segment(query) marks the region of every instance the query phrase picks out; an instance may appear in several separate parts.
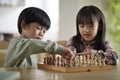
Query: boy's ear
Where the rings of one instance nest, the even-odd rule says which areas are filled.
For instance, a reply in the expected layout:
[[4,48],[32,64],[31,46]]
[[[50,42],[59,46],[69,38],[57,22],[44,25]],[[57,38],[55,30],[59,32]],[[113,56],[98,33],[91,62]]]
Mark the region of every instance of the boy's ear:
[[21,23],[21,28],[25,29],[25,25],[26,26],[24,19]]

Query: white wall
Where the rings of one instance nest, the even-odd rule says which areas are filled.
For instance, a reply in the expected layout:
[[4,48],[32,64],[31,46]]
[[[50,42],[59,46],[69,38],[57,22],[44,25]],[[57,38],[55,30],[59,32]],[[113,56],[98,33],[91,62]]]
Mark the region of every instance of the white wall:
[[17,21],[18,15],[21,10],[21,7],[16,7],[18,8],[13,7],[15,8],[4,7],[0,7],[0,33],[17,33],[18,31],[17,30],[17,26],[16,28],[17,24]]
[[4,7],[6,6],[1,7],[0,5],[0,33],[10,33],[15,34],[17,33],[18,35],[17,23],[18,17],[21,11],[26,7],[32,6],[41,8],[42,9],[48,14],[51,20],[51,26],[50,28],[47,32],[43,40],[49,40],[47,39],[52,40],[57,40],[58,38],[58,25],[59,21],[58,23],[59,19],[58,20],[59,16],[59,8],[58,10],[59,6],[59,0],[25,0],[25,6],[20,7],[19,5],[19,7],[13,6],[9,7],[11,6],[8,6]]
[[[54,41],[59,40],[67,40],[72,36],[75,34],[76,34],[76,16],[80,8],[85,5],[90,5],[90,4],[98,6],[101,9],[103,9],[104,5],[107,0],[59,0],[59,5],[58,2],[54,2],[58,0],[24,0],[26,1],[26,5],[25,7],[32,6],[36,6],[41,8],[47,12],[51,19],[51,23],[52,22],[50,30],[46,33],[44,40],[45,40],[49,39]],[[18,32],[17,29],[17,19],[19,14],[24,7],[17,7],[12,8],[6,7],[7,8],[3,7],[0,7],[0,32],[16,33]],[[57,12],[53,12],[52,10],[57,10]],[[53,5],[52,7],[47,7],[45,6],[50,6]],[[59,6],[56,7],[55,4]],[[48,3],[44,2],[47,1]],[[59,16],[59,18],[56,17]]]

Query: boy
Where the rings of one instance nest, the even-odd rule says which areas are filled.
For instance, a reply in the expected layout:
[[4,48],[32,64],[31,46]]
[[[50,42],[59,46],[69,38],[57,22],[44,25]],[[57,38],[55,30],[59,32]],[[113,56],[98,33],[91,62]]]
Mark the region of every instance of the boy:
[[47,52],[51,54],[59,54],[66,58],[65,56],[67,56],[67,58],[72,59],[74,57],[73,53],[69,49],[65,48],[62,46],[55,44],[57,43],[49,42],[44,42],[40,40],[44,37],[44,36],[46,32],[50,27],[50,20],[48,15],[42,10],[38,8],[34,7],[30,7],[25,9],[24,9],[19,16],[18,21],[18,30],[20,34],[20,37],[15,38],[14,37],[11,41],[9,45],[7,55],[5,61],[5,67],[29,67],[38,66],[35,63],[37,62],[33,62],[32,57],[31,55],[34,54]]

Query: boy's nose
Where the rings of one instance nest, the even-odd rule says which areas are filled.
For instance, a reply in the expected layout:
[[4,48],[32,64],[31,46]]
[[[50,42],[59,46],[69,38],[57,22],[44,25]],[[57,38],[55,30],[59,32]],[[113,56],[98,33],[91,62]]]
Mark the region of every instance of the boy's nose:
[[39,31],[39,35],[42,36],[43,35],[43,31]]

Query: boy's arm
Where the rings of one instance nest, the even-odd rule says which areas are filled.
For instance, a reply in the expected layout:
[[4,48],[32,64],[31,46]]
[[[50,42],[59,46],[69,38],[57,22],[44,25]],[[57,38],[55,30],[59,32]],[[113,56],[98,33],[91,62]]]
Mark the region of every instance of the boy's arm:
[[[71,50],[67,48],[66,48],[63,46],[56,44],[58,43],[52,42],[45,42],[41,41],[38,43],[32,43],[35,45],[39,45],[37,46],[39,47],[35,46],[36,48],[37,49],[37,47],[39,51],[48,52],[46,53],[53,54],[58,54],[66,58],[67,55],[68,57],[68,58],[72,59],[73,55],[74,56]],[[40,47],[41,47],[41,48],[40,49]],[[37,50],[36,50],[36,51],[37,51]]]
[[64,48],[64,47],[57,44],[57,43],[52,42],[48,43],[50,42],[46,42],[38,40],[31,39],[29,40],[27,39],[23,40],[25,39],[21,40],[17,42],[17,41],[15,42],[14,40],[12,41],[10,47],[9,45],[8,54],[6,57],[5,66],[12,66],[21,64],[24,59],[29,56],[33,54],[42,53],[46,52],[52,54],[58,54],[62,55],[64,54],[69,56],[70,54],[70,57],[72,53],[68,50]]
[[74,38],[70,38],[67,42],[67,43],[66,47],[70,49],[70,51],[71,49],[73,53],[76,54],[76,49],[73,45],[72,47],[72,39]]

